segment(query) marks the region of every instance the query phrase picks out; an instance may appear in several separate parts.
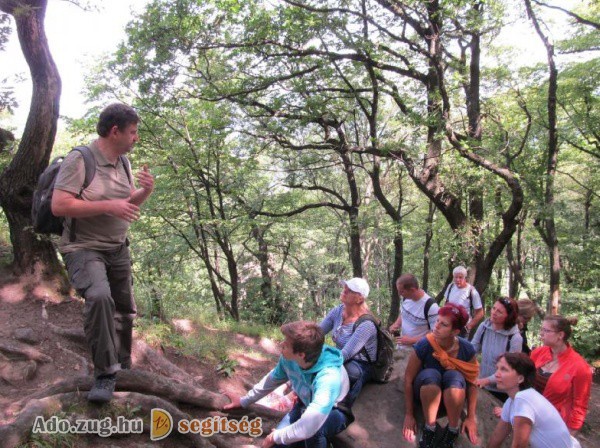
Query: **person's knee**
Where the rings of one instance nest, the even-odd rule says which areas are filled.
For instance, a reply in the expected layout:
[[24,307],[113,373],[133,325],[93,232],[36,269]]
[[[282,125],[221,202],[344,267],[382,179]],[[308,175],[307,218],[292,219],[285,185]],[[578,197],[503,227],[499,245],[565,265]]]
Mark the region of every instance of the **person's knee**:
[[447,370],[442,377],[442,386],[444,390],[452,388],[457,389],[461,389],[466,390],[466,381],[462,373],[456,370]]
[[350,383],[355,383],[362,375],[362,370],[358,363],[353,361],[346,363],[344,366],[347,372]]
[[420,387],[425,386],[429,386],[434,385],[440,387],[442,383],[442,376],[440,372],[434,369],[424,369],[418,374],[415,380],[415,384],[416,384]]
[[110,289],[99,286],[92,286],[86,290],[84,297],[86,304],[86,308],[109,307],[114,307],[114,303],[110,293]]

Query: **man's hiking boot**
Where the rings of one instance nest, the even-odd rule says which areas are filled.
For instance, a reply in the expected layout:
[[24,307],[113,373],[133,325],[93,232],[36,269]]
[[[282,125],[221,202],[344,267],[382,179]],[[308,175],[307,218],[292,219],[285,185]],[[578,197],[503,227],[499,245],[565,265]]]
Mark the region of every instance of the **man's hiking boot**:
[[103,375],[96,378],[95,384],[89,392],[87,397],[88,401],[92,402],[101,403],[106,403],[111,401],[113,393],[115,388],[116,382],[116,374],[110,375]]
[[[421,436],[419,442],[419,448],[433,448],[434,446],[435,433],[435,429],[433,430],[429,429],[425,426],[423,426]],[[436,423],[436,427],[437,429],[437,425]]]
[[453,448],[456,440],[458,437],[459,433],[457,430],[456,432],[450,431],[448,426],[446,426],[443,433],[439,446],[441,448]]

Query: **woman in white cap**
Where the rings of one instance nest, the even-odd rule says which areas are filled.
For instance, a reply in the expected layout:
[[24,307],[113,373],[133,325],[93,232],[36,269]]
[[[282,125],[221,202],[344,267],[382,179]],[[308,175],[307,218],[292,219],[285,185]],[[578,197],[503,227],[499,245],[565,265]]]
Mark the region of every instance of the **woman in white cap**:
[[350,381],[350,390],[344,402],[350,407],[358,396],[364,384],[371,378],[372,370],[372,363],[376,361],[377,353],[377,330],[375,324],[370,320],[363,320],[355,329],[355,324],[362,315],[371,314],[365,301],[370,291],[367,281],[361,278],[354,278],[341,282],[343,289],[340,296],[341,303],[330,311],[320,324],[321,329],[326,333],[332,332],[332,338],[337,348],[341,350],[344,357],[345,365]]

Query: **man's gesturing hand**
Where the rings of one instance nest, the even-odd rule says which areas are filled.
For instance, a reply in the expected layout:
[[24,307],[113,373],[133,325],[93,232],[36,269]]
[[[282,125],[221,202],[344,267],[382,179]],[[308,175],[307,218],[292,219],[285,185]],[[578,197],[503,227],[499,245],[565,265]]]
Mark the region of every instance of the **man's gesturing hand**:
[[109,214],[118,218],[131,222],[135,221],[139,219],[140,213],[140,208],[136,205],[129,202],[129,199],[118,199],[111,201]]

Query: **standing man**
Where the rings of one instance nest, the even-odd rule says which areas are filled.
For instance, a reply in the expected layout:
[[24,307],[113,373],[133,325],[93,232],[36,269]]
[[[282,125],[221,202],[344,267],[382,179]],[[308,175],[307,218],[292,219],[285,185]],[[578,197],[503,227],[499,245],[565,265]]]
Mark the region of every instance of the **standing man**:
[[462,306],[466,309],[469,314],[469,320],[465,328],[461,330],[460,337],[467,337],[471,331],[484,317],[484,311],[480,295],[476,289],[467,282],[467,269],[462,266],[457,266],[453,271],[453,282],[447,288],[444,294],[447,303],[451,303]]
[[398,318],[390,327],[390,332],[396,332],[401,328],[401,336],[396,338],[398,345],[404,348],[410,348],[428,333],[432,330],[437,320],[439,308],[438,304],[424,290],[420,288],[417,278],[411,274],[403,274],[397,279],[396,284],[399,295],[403,297]]
[[52,201],[52,214],[66,218],[59,249],[63,256],[72,285],[85,300],[84,317],[84,329],[95,369],[95,383],[88,395],[88,401],[101,402],[110,402],[116,383],[116,371],[131,368],[131,355],[133,320],[136,314],[132,285],[131,262],[126,233],[131,223],[139,218],[140,205],[149,197],[154,188],[154,179],[145,166],[136,176],[140,188],[135,189],[129,162],[125,155],[131,151],[138,140],[138,129],[139,117],[133,108],[123,104],[111,104],[101,112],[97,126],[98,139],[88,145],[95,163],[95,174],[89,185],[82,190],[86,172],[83,154],[78,151],[71,151],[63,161],[56,180]]
[[262,448],[286,446],[313,448],[326,448],[333,437],[347,427],[353,419],[350,410],[344,407],[340,403],[348,393],[349,387],[348,376],[343,366],[344,358],[338,349],[324,344],[324,333],[316,323],[302,321],[297,321],[282,325],[281,331],[286,338],[281,345],[281,355],[277,364],[270,372],[243,397],[227,393],[231,403],[224,406],[225,410],[248,406],[266,395],[285,382],[290,381],[294,392],[298,395],[298,400],[289,413],[285,416],[276,429],[263,440]]

